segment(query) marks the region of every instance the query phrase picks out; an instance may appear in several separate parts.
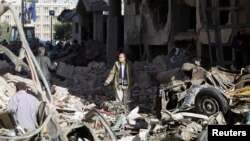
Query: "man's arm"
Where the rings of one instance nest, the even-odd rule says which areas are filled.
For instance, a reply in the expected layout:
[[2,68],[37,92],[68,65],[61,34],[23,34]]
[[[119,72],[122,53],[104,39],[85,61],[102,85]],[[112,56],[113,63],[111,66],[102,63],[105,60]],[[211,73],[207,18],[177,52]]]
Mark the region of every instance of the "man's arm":
[[110,84],[111,82],[114,78],[116,71],[116,66],[114,65],[110,72],[110,73],[105,82],[105,83]]
[[51,61],[47,56],[46,58],[46,63],[47,65],[50,70],[54,70],[56,67],[56,65],[52,65]]
[[11,97],[8,104],[8,109],[11,113],[15,115],[16,111],[17,113],[17,106],[18,108],[17,104],[18,105],[17,99],[15,97]]

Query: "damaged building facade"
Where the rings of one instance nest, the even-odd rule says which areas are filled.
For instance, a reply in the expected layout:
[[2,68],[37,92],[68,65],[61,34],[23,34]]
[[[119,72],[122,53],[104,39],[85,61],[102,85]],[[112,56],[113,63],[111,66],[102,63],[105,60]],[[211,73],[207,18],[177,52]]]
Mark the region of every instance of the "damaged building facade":
[[85,40],[92,39],[102,43],[106,46],[105,52],[106,50],[107,62],[111,63],[114,61],[116,54],[120,49],[124,49],[130,56],[132,60],[152,60],[155,56],[163,54],[169,54],[176,45],[175,42],[179,41],[177,46],[188,47],[185,41],[193,40],[192,44],[195,48],[197,55],[197,57],[201,59],[203,64],[210,66],[218,64],[224,66],[228,66],[235,63],[235,55],[234,50],[232,47],[232,41],[239,28],[247,28],[250,24],[248,7],[250,6],[250,2],[246,0],[214,0],[210,1],[206,0],[128,0],[121,1],[113,0],[97,0],[93,1],[85,0],[79,0],[76,9],[76,14],[73,18],[72,22],[73,28],[72,40],[76,40],[80,43]]
[[129,1],[125,2],[124,29],[124,40],[125,48],[130,52],[134,52],[134,50],[142,50],[149,58],[155,55],[154,53],[160,52],[169,53],[171,49],[174,45],[174,41],[176,37],[184,40],[189,38],[184,36],[190,36],[194,35],[196,44],[198,57],[211,63],[210,65],[218,64],[222,66],[232,64],[235,60],[234,52],[231,46],[231,43],[237,31],[241,27],[247,27],[250,21],[248,15],[249,11],[247,7],[249,7],[249,1],[243,0],[233,0],[229,1],[221,0],[214,0],[210,1],[204,0],[170,0],[166,1],[158,0],[137,0],[129,2]]

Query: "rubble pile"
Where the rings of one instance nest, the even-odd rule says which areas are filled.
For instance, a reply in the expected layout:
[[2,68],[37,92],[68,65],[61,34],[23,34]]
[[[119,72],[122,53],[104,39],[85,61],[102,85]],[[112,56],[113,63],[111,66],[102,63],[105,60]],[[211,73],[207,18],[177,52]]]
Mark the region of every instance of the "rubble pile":
[[134,66],[135,79],[135,83],[131,91],[133,98],[134,99],[138,100],[134,103],[140,106],[140,110],[147,113],[155,113],[155,109],[156,105],[155,100],[158,93],[159,82],[157,78],[157,75],[167,71],[179,68],[186,62],[194,62],[195,60],[195,53],[192,52],[186,49],[174,48],[173,48],[172,52],[168,55],[160,55],[154,58],[152,62],[153,63],[143,62],[134,62]]
[[171,121],[174,123],[169,123],[166,125],[156,124],[153,129],[152,127],[151,134],[151,136],[149,136],[148,140],[152,140],[150,141],[157,140],[176,140],[187,141],[194,140],[202,130],[202,126],[196,122],[187,120],[184,120],[179,123],[175,121]]
[[[193,140],[205,129],[208,124],[214,124],[214,121],[210,123],[207,121],[213,121],[209,118],[217,119],[223,119],[223,124],[225,124],[223,115],[213,115],[210,117],[203,115],[185,112],[171,113],[162,109],[162,116],[161,120],[158,120],[153,116],[148,113],[155,114],[155,99],[158,94],[158,83],[156,80],[157,74],[178,66],[167,66],[165,63],[164,56],[158,56],[152,63],[142,62],[134,62],[133,66],[135,77],[134,75],[135,82],[131,90],[132,101],[131,102],[131,109],[135,109],[129,112],[122,103],[113,101],[114,99],[114,94],[112,86],[104,87],[103,83],[107,77],[111,69],[104,63],[91,62],[85,67],[69,65],[65,63],[61,62],[53,78],[54,84],[52,87],[53,101],[53,105],[52,107],[56,109],[56,118],[58,119],[59,125],[63,128],[73,127],[77,123],[81,123],[88,124],[101,140],[105,140],[105,132],[100,119],[87,116],[94,110],[98,111],[119,140],[136,140],[140,141],[147,140],[182,140],[186,141]],[[32,80],[20,76],[16,76],[8,73],[0,77],[0,107],[1,111],[5,111],[10,97],[16,91],[15,88],[14,83],[20,81],[26,82],[31,91],[34,89]],[[212,72],[214,78],[224,78],[223,73],[214,69]],[[198,70],[198,66],[192,65],[194,70]],[[228,79],[224,79],[223,84],[227,84]],[[90,119],[86,120],[86,117],[91,117]],[[209,75],[210,73],[206,72],[205,74]],[[220,118],[215,118],[216,116],[220,116]],[[198,77],[196,72],[195,77]]]
[[[62,128],[69,127],[70,127],[77,123],[81,123],[85,120],[87,119],[89,113],[97,107],[94,103],[90,103],[87,101],[81,98],[74,96],[69,93],[68,89],[61,87],[53,85],[52,90],[54,101],[54,105],[57,111],[58,111],[57,116],[57,117],[59,124]],[[139,113],[138,115],[139,107],[136,108],[129,113],[125,114],[123,114],[127,112],[124,105],[121,104],[123,103],[112,101],[106,101],[108,102],[104,102],[101,106],[103,108],[98,110],[99,112],[111,128],[113,132],[114,131],[116,130],[120,131],[120,126],[127,124],[126,129],[120,132],[116,133],[119,137],[121,133],[122,134],[128,136],[132,136],[129,134],[133,131],[130,130],[136,129],[140,127],[141,128],[147,129],[147,124],[145,120],[144,119],[144,123],[142,119],[139,123],[141,124],[136,124],[138,118],[143,118],[142,117]],[[91,118],[91,120],[87,120],[88,124],[102,140],[105,140],[105,136],[101,134],[105,133],[103,130],[102,126],[103,126],[98,118]]]
[[[6,111],[8,108],[8,102],[12,94],[13,95],[16,91],[15,83],[19,81],[32,82],[31,80],[23,78],[19,76],[13,75],[9,73],[7,73],[1,76],[0,77],[0,112]],[[32,89],[30,83],[28,83],[26,84],[30,87],[29,91],[30,91],[34,90]]]
[[149,66],[149,64],[145,62],[134,62],[133,66],[134,70],[134,84],[132,88],[131,87],[131,91],[132,101],[131,105],[134,109],[134,107],[139,106],[140,108],[140,112],[147,113],[155,113],[155,99],[158,91],[157,86],[157,84],[154,78],[154,75],[152,74],[147,66]]
[[[60,62],[58,67],[56,73],[58,77],[53,77],[54,84],[67,88],[71,94],[76,95],[86,100],[99,106],[105,101],[114,100],[115,96],[112,86],[104,87],[103,84],[109,73],[111,69],[105,63],[101,62],[90,62],[86,67],[69,65],[63,62]],[[169,55],[162,55],[158,56],[154,59],[152,63],[144,62],[134,62],[133,66],[134,72],[134,78],[135,82],[131,90],[131,95],[132,99],[131,104],[132,108],[140,105],[140,112],[149,113],[155,113],[155,99],[157,95],[158,91],[158,86],[156,79],[156,75],[161,72],[162,72],[179,67],[184,63],[184,60],[188,60],[192,61],[193,55],[189,52],[181,49],[177,50],[173,50],[173,53]]]
[[177,48],[173,48],[172,52],[168,55],[160,55],[154,58],[151,65],[148,67],[152,70],[151,71],[157,72],[161,72],[171,70],[176,68],[180,68],[184,63],[189,62],[194,62],[196,57],[195,54],[195,53],[182,49]]
[[[133,66],[134,72],[134,78],[135,82],[131,90],[132,101],[131,102],[131,109],[136,108],[129,113],[121,103],[113,101],[115,99],[115,95],[112,86],[104,87],[103,84],[111,69],[105,63],[99,62],[90,62],[86,67],[69,65],[63,62],[60,62],[55,75],[52,75],[54,84],[52,87],[53,101],[54,107],[58,113],[56,114],[59,124],[62,128],[66,128],[70,127],[76,123],[86,122],[91,127],[99,137],[104,133],[102,126],[98,118],[90,118],[92,120],[84,121],[86,117],[92,110],[97,109],[107,122],[111,129],[120,140],[131,140],[137,138],[140,140],[154,140],[169,139],[190,140],[196,138],[199,132],[201,132],[201,125],[195,122],[182,121],[178,121],[179,125],[168,123],[162,126],[159,121],[158,121],[148,113],[155,114],[155,100],[158,93],[158,84],[156,80],[156,77],[159,73],[179,66],[179,64],[170,65],[167,62],[172,60],[167,56],[157,56],[152,63],[144,62],[134,62]],[[6,110],[7,108],[7,102],[9,98],[15,91],[14,85],[9,81],[11,80],[15,82],[20,81],[25,81],[32,91],[32,81],[28,79],[10,74],[7,74],[0,78],[1,87],[0,88],[0,94],[5,96],[0,97],[0,103],[1,109]],[[152,130],[148,130],[148,123],[151,123],[153,120],[158,122]],[[105,136],[100,137],[105,139]],[[170,130],[164,130],[166,129],[172,129]]]
[[15,91],[15,87],[13,83],[7,83],[7,81],[2,77],[0,77],[0,111],[2,112],[8,109],[7,108],[8,104],[7,106],[10,97],[14,92],[15,94],[16,89]]
[[107,101],[112,99],[114,95],[113,94],[112,87],[104,87],[103,84],[109,72],[109,71],[105,64],[104,63],[100,63],[94,62],[89,63],[87,67],[74,66],[66,64],[62,62],[60,62],[56,73],[59,77],[54,77],[53,82],[57,85],[67,88],[70,93],[74,95],[78,96],[87,100],[91,103],[101,104],[103,101]]
[[[100,106],[103,102],[107,101],[114,100],[115,95],[112,86],[104,87],[103,84],[109,73],[110,69],[105,63],[91,62],[85,67],[69,65],[63,62],[60,62],[56,73],[58,77],[54,77],[53,80],[56,85],[68,88],[68,90],[71,94],[76,95],[86,100],[91,103],[94,103]],[[139,106],[141,107],[142,112],[154,112],[154,101],[157,91],[157,86],[154,80],[149,72],[145,69],[146,63],[144,62],[135,62],[134,65],[135,83],[131,90],[131,95],[134,100],[131,105],[134,107]]]
[[68,90],[69,89],[65,88],[53,85],[52,88],[52,89],[54,104],[55,107],[58,112],[58,118],[60,126],[62,127],[71,126],[69,125],[75,122],[81,122],[81,121],[84,117],[84,116],[87,112],[88,111],[94,108],[95,108],[96,105],[92,103],[92,104],[79,97],[71,95]]

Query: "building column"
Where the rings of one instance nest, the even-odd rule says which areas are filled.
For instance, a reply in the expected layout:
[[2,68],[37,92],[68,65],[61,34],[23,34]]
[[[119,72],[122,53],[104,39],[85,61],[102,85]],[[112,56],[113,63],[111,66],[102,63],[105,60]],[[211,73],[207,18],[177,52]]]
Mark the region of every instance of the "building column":
[[104,20],[102,11],[99,12],[95,12],[94,15],[94,31],[93,36],[94,34],[94,40],[99,41],[97,42],[103,43],[103,18]]
[[[116,59],[118,47],[118,42],[119,44],[118,37],[119,32],[118,30],[119,24],[119,20],[121,16],[121,0],[109,0],[109,3],[111,8],[109,12],[109,15],[107,21],[107,63],[109,64],[113,64]],[[122,34],[124,33],[119,33]]]

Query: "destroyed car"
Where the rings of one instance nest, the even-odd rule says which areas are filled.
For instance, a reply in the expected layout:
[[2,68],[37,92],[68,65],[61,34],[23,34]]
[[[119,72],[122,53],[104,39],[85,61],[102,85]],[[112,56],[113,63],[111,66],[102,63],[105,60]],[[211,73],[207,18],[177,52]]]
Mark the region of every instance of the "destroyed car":
[[[86,111],[82,117],[82,113],[66,109],[60,109],[55,103],[54,97],[51,93],[50,88],[36,60],[34,55],[29,46],[19,19],[16,12],[14,7],[10,4],[6,2],[2,1],[0,4],[0,16],[9,10],[10,10],[14,18],[19,34],[22,47],[19,52],[19,56],[17,56],[11,51],[6,47],[0,44],[0,49],[1,55],[6,55],[10,62],[9,65],[5,61],[1,61],[0,76],[1,89],[0,90],[0,106],[1,104],[0,111],[1,109],[0,118],[0,141],[36,141],[40,140],[53,141],[67,141],[86,140],[90,140],[99,141],[100,140],[97,136],[101,134],[94,133],[90,127],[89,128],[89,123],[93,117],[99,120],[103,127],[103,133],[105,139],[114,141],[117,139],[108,124],[98,111],[94,110]],[[24,82],[27,84],[29,93],[30,93],[37,97],[41,102],[37,114],[36,112],[37,124],[37,128],[26,132],[17,124],[12,114],[7,111],[7,107],[9,98],[15,91],[14,84],[18,82]],[[77,119],[67,122],[65,126],[59,125],[61,124],[59,120],[61,117],[63,115],[58,112],[62,113],[66,111],[71,114],[66,116],[71,119]],[[12,72],[18,75],[11,75]]]
[[181,68],[175,69],[158,74],[157,79],[161,84],[159,93],[162,100],[162,109],[167,109],[174,113],[181,111],[190,111],[194,110],[198,113],[206,115],[212,115],[221,110],[224,114],[230,109],[238,107],[236,106],[248,105],[248,98],[250,93],[248,85],[250,81],[249,72],[249,67],[244,68],[240,71],[232,71],[218,66],[212,68],[208,71],[196,64],[184,63]]
[[148,141],[149,140],[154,140],[163,141],[167,140],[184,141],[189,141],[193,140],[200,141],[207,141],[207,129],[208,125],[226,125],[226,122],[222,113],[223,112],[219,112],[213,115],[209,116],[204,115],[200,114],[186,112],[172,113],[167,110],[162,110],[162,117],[160,121],[152,122],[151,122],[147,136]]

